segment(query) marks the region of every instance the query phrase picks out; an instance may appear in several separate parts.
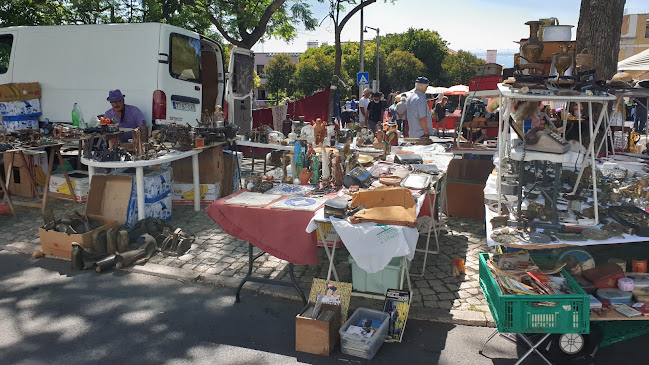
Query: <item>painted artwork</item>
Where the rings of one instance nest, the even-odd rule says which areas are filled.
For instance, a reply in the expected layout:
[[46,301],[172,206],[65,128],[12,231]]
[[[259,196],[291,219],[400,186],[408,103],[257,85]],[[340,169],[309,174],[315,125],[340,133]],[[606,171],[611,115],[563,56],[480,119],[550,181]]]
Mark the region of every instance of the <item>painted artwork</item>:
[[385,300],[383,312],[388,313],[389,317],[389,328],[388,332],[389,336],[386,341],[391,342],[401,342],[407,319],[410,306],[410,292],[406,291],[392,289],[388,289]]
[[347,319],[352,289],[352,284],[348,283],[333,281],[327,281],[323,279],[314,278],[309,298],[309,302],[316,303],[318,296],[322,296],[322,304],[329,304],[341,306],[341,325],[345,323]]

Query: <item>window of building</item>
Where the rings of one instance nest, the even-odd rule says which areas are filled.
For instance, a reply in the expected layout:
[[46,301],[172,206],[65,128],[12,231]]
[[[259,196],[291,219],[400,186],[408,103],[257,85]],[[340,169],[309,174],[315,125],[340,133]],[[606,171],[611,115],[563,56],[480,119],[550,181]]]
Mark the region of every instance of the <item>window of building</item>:
[[10,61],[13,39],[13,35],[9,34],[5,35],[0,35],[0,74],[5,74],[8,70]]
[[258,75],[258,76],[262,77],[260,76],[264,75],[264,65],[256,65],[256,71]]
[[649,38],[649,18],[646,22],[645,29],[645,38]]

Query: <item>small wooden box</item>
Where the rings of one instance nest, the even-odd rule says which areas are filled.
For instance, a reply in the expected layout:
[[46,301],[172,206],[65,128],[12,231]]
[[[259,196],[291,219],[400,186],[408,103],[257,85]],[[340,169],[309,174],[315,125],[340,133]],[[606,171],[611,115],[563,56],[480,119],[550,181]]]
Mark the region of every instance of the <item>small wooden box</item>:
[[335,312],[331,320],[327,322],[301,316],[308,308],[313,307],[316,303],[308,303],[296,317],[295,335],[296,341],[295,349],[298,351],[321,355],[329,356],[339,340],[339,331],[341,323],[340,316],[341,306],[323,304],[320,312],[329,310]]

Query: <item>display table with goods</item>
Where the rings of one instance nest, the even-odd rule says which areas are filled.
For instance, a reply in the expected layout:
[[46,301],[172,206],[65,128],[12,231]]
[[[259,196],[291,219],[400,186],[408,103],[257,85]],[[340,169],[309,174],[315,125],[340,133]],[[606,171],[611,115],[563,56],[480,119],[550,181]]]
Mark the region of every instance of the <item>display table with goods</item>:
[[[409,280],[407,273],[420,235],[415,225],[419,210],[425,202],[429,211],[433,212],[442,192],[443,171],[430,162],[436,161],[443,170],[453,156],[447,153],[439,153],[436,146],[406,146],[395,149],[395,155],[384,156],[385,150],[352,145],[351,140],[335,148],[323,146],[301,149],[303,141],[292,146],[294,154],[286,153],[282,157],[283,168],[272,171],[265,175],[248,178],[244,185],[248,189],[223,198],[208,207],[206,211],[227,233],[249,243],[249,271],[237,290],[237,300],[242,286],[248,281],[294,286],[303,295],[293,276],[293,265],[315,265],[318,261],[318,232],[329,261],[328,282],[333,274],[335,279],[339,279],[333,264],[336,246],[329,244],[332,235],[336,235],[352,254],[350,261],[354,270],[366,275],[397,267],[391,274],[390,288],[401,288],[405,279]],[[252,276],[252,263],[265,252],[289,262],[290,283]],[[356,244],[373,235],[379,235],[386,250],[378,261],[368,264],[367,257],[376,256],[374,250],[367,250]],[[432,239],[437,240],[440,231],[439,222],[430,217],[420,229],[427,234],[426,255],[439,252],[428,249]],[[412,165],[384,161],[380,159],[399,160],[398,156],[416,156],[410,149],[419,151],[418,162]],[[339,204],[340,219],[324,217],[324,211],[330,202]],[[384,213],[378,214],[386,221],[376,222],[377,212],[382,209]],[[385,207],[373,207],[372,202],[385,202]],[[253,245],[263,251],[253,257]],[[382,287],[375,292],[384,296],[386,288]],[[296,178],[290,175],[290,171],[301,171]],[[363,154],[366,149],[369,153],[384,152],[373,155]],[[351,220],[345,218],[351,210]],[[332,223],[328,228],[323,228],[326,223]],[[408,218],[400,219],[404,213]]]

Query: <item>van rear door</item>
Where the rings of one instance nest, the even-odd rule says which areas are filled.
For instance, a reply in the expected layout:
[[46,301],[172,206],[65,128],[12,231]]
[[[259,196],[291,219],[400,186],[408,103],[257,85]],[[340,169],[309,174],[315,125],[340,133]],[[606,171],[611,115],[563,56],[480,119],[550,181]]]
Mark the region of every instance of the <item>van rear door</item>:
[[17,31],[0,31],[0,84],[10,83],[13,82],[13,69],[14,57],[12,55],[16,53],[13,51],[16,47]]
[[239,126],[239,134],[242,135],[251,131],[252,127],[252,102],[254,83],[254,55],[252,51],[244,48],[234,47],[232,50],[229,64],[227,93],[226,99],[228,103],[228,121]]
[[153,96],[153,118],[156,123],[174,123],[196,125],[201,116],[202,79],[201,62],[201,44],[199,36],[195,33],[181,28],[165,25],[161,25],[159,50],[158,87]]

